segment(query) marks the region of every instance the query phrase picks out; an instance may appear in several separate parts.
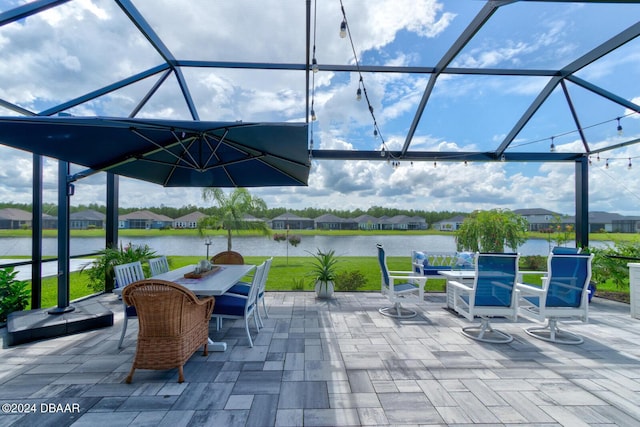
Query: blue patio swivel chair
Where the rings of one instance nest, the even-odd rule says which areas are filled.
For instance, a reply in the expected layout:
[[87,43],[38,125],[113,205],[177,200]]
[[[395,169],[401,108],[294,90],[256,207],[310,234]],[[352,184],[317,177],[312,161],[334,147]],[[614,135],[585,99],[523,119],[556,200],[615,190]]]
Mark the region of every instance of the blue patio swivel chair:
[[548,258],[547,276],[543,281],[542,288],[526,284],[518,284],[517,289],[519,296],[519,314],[525,317],[540,321],[547,321],[546,325],[541,327],[532,327],[525,329],[528,334],[536,338],[551,342],[565,344],[580,344],[585,340],[581,337],[558,327],[558,318],[578,318],[584,322],[588,321],[588,308],[589,288],[591,273],[592,254],[558,255],[551,253]]
[[454,310],[472,322],[476,317],[480,317],[480,325],[475,325],[463,327],[462,332],[465,336],[479,341],[491,343],[509,343],[514,339],[509,333],[492,328],[489,320],[493,317],[506,317],[515,321],[518,313],[515,288],[518,271],[519,254],[487,253],[479,253],[476,257],[475,275],[474,282],[471,287],[460,282],[454,281],[449,282],[453,291]]
[[381,271],[381,292],[385,296],[392,302],[393,306],[380,308],[379,312],[384,315],[396,318],[410,318],[418,315],[415,310],[408,309],[402,306],[403,302],[419,303],[424,302],[424,288],[427,279],[426,276],[418,275],[411,271],[389,271],[387,267],[386,256],[383,245],[377,243],[378,259]]

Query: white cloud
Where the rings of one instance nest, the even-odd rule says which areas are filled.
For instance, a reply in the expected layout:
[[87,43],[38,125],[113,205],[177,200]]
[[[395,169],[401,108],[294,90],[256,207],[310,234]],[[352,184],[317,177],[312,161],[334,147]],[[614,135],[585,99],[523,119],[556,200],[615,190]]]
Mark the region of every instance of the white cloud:
[[[430,210],[470,210],[500,206],[513,208],[541,206],[570,214],[574,208],[573,165],[478,163],[466,167],[460,162],[413,162],[402,161],[396,170],[384,162],[315,160],[307,187],[250,189],[265,199],[270,206],[302,207],[311,206],[351,209],[380,205]],[[114,2],[70,1],[46,12],[0,28],[0,48],[4,54],[0,66],[0,98],[38,112],[162,63],[161,58]],[[304,26],[306,2],[256,1],[213,2],[206,0],[183,2],[160,0],[135,3],[176,58],[183,60],[242,61],[302,64],[306,57]],[[463,2],[414,0],[376,2],[374,7],[364,0],[344,0],[357,57],[366,63],[403,66],[426,65],[425,58],[447,51],[445,45],[455,39],[452,28],[463,28],[469,15],[458,14]],[[190,68],[182,70],[202,120],[284,121],[305,120],[306,83],[304,72]],[[434,127],[416,133],[411,150],[465,151],[481,149],[477,139],[482,127],[492,127],[473,118],[478,115],[487,118],[501,100],[514,110],[514,100],[531,99],[546,82],[547,78],[482,77],[442,75],[431,97],[438,102],[428,107],[421,121]],[[470,44],[456,60],[456,64],[479,67],[540,66],[559,61],[563,64],[581,45],[570,38],[578,11],[544,21],[535,33],[522,32],[503,39],[487,25],[483,43]],[[360,76],[323,71],[315,76],[315,107],[319,120],[314,125],[315,146],[325,149],[380,149],[380,139],[374,139],[372,119],[365,102],[354,100]],[[412,75],[364,73],[366,88],[387,147],[400,150],[429,78],[427,74]],[[609,169],[592,168],[590,187],[591,208],[635,213],[640,186],[629,177],[624,158],[640,156],[636,147],[618,149]],[[321,64],[354,64],[350,42],[337,36],[342,17],[339,2],[317,2],[317,58]],[[120,204],[125,207],[202,205],[200,190],[167,188],[122,178]],[[30,203],[31,155],[3,148],[0,152],[0,199]],[[128,116],[161,76],[153,77],[71,110],[76,115]],[[170,77],[141,111],[139,117],[191,118],[174,75]],[[623,65],[629,69],[627,78],[634,78],[640,55],[633,53],[620,59],[599,62],[585,69],[585,77],[608,78]],[[104,174],[78,181],[72,204],[86,204],[104,201]],[[46,197],[55,203],[57,172],[55,161],[46,161]],[[581,149],[579,140],[558,145],[558,152]],[[629,139],[637,132],[625,122],[625,134]],[[496,125],[489,139],[506,131]],[[597,149],[614,140],[589,144]]]

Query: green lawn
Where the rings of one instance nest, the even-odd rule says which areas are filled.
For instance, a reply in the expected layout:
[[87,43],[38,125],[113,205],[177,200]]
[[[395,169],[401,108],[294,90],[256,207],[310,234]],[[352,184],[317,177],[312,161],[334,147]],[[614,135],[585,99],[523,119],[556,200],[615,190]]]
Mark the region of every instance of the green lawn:
[[[272,265],[267,282],[267,291],[290,291],[295,289],[294,283],[297,279],[304,281],[304,290],[309,291],[313,290],[313,280],[308,274],[311,257],[293,257],[289,256],[288,260],[284,257],[274,257]],[[338,271],[349,271],[358,270],[363,274],[366,280],[366,285],[359,290],[364,291],[380,291],[380,271],[376,257],[340,257]],[[72,272],[70,276],[70,295],[71,301],[96,292],[87,285],[88,275],[80,272]],[[42,280],[42,307],[51,307],[57,305],[57,278],[51,277]],[[172,269],[196,263],[202,258],[197,256],[182,257],[178,256],[169,256],[168,260]],[[390,270],[408,270],[410,263],[410,257],[388,257],[387,261]],[[430,292],[440,292],[444,290],[445,281],[441,279],[428,279],[426,290]],[[245,258],[245,262],[251,264],[258,264],[264,261],[267,257],[255,257],[249,256]]]
[[[311,259],[310,257],[289,257],[275,257],[267,281],[267,291],[285,291],[298,290],[295,285],[300,280],[304,282],[303,291],[313,291],[313,278],[308,275]],[[359,271],[365,277],[366,283],[359,291],[380,291],[380,271],[376,257],[340,257],[338,271]],[[88,275],[80,272],[70,273],[70,299],[74,300],[95,293],[88,285]],[[57,277],[43,279],[42,298],[42,307],[52,307],[57,305]],[[410,257],[392,256],[387,258],[389,270],[405,271],[409,269],[410,263]],[[178,256],[168,256],[169,262],[172,269],[199,262],[202,257],[194,256],[183,257]],[[425,287],[426,292],[444,292],[446,280],[429,278]],[[251,264],[258,264],[264,261],[267,257],[255,257],[249,256],[245,258],[245,262]],[[533,284],[540,284],[540,275],[529,275],[524,277],[525,282]],[[598,289],[604,291],[611,287],[606,284],[598,284]]]

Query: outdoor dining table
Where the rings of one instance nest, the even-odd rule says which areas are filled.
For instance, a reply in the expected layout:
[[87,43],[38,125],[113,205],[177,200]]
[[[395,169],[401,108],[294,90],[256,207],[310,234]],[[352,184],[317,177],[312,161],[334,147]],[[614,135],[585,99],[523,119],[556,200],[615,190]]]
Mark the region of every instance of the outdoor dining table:
[[[219,296],[223,294],[242,279],[246,275],[250,273],[257,266],[250,264],[244,264],[242,265],[213,265],[214,271],[204,275],[200,278],[186,278],[185,274],[193,273],[197,266],[195,265],[189,265],[154,276],[151,278],[164,280],[180,284],[200,296]],[[225,342],[216,342],[209,338],[208,347],[210,351],[226,351],[227,345]]]
[[447,308],[453,310],[454,304],[454,298],[453,287],[448,285],[450,281],[455,281],[470,285],[472,285],[475,277],[475,269],[467,269],[465,270],[442,270],[437,272],[438,274],[446,279]]

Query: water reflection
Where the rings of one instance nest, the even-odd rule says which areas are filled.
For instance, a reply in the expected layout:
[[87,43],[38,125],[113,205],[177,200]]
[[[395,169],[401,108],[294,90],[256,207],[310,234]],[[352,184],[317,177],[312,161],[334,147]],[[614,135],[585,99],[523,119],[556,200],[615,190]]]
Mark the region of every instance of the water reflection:
[[[375,256],[375,244],[382,243],[390,256],[409,256],[412,250],[419,250],[435,252],[443,252],[455,251],[454,237],[445,235],[425,235],[421,236],[409,235],[387,235],[333,236],[321,235],[319,236],[303,236],[299,245],[295,248],[286,242],[278,242],[266,237],[233,237],[233,249],[247,256],[309,256],[309,252],[314,252],[318,249],[334,249],[339,256]],[[146,244],[159,254],[193,256],[206,256],[207,250],[204,239],[196,236],[156,236],[145,238],[120,238],[123,245],[130,243],[138,245]],[[18,255],[23,256],[31,256],[31,238],[0,238],[0,256]],[[95,252],[104,247],[104,238],[71,238],[71,255],[77,255]],[[550,249],[548,240],[543,239],[529,239],[518,251],[523,255],[547,255]],[[225,236],[216,236],[211,238],[210,255],[226,250],[227,241]],[[57,256],[57,238],[44,238],[43,243],[43,256]],[[592,246],[603,246],[609,242],[594,242]],[[572,246],[575,242],[568,242],[566,246]]]

